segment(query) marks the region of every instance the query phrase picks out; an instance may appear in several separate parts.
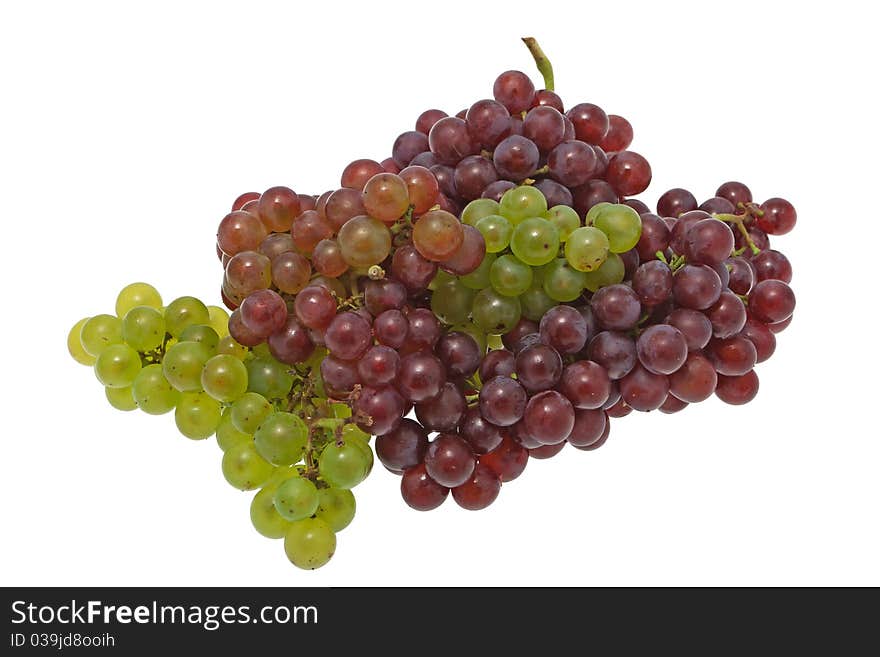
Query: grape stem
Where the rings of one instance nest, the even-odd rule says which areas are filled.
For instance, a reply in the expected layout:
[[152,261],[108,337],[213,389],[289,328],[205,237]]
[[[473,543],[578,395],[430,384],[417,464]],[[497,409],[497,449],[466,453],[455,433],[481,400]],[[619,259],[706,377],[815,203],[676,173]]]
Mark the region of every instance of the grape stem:
[[735,224],[741,234],[754,255],[758,255],[761,251],[755,244],[744,224],[745,220],[748,215],[740,215],[725,213],[719,213],[712,216],[724,222]]
[[655,254],[656,258],[664,263],[668,265],[669,263],[664,253],[660,250],[658,250]]
[[529,50],[533,57],[539,71],[543,77],[545,89],[549,91],[554,91],[554,77],[552,65],[535,38],[531,37],[524,37],[522,40]]

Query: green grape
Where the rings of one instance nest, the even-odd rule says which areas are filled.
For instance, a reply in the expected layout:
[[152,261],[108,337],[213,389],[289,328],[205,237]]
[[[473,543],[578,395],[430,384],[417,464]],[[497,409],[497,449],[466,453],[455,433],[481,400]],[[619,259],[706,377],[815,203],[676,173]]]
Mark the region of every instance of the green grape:
[[498,213],[507,219],[515,227],[526,219],[542,217],[547,212],[548,208],[546,199],[541,191],[531,186],[523,185],[508,190],[503,195],[500,202],[500,209]]
[[252,392],[247,392],[234,402],[230,408],[232,422],[236,429],[245,433],[253,435],[266,417],[273,411],[273,407],[262,395]]
[[491,288],[487,288],[478,293],[475,298],[472,310],[473,323],[486,333],[497,334],[503,334],[510,330],[519,321],[521,314],[521,308],[517,298],[500,295]]
[[274,501],[276,486],[266,484],[253,498],[250,508],[250,515],[252,523],[257,532],[268,538],[275,539],[283,538],[291,525],[290,521],[284,519],[275,508]]
[[475,340],[483,353],[485,353],[487,344],[487,336],[485,332],[471,322],[455,325],[449,328],[449,332],[456,331],[468,334]]
[[524,220],[515,227],[510,246],[514,254],[525,264],[533,266],[540,266],[548,263],[557,256],[559,249],[559,232],[555,225],[542,217],[532,217]]
[[164,374],[170,384],[176,389],[182,392],[202,390],[202,371],[212,354],[205,345],[195,342],[179,342],[166,349],[162,364]]
[[188,392],[182,394],[175,411],[175,421],[179,430],[185,437],[195,440],[205,439],[216,433],[221,420],[221,408],[218,402],[203,392]]
[[86,320],[81,329],[80,338],[82,348],[89,355],[96,357],[109,345],[122,343],[122,321],[117,317],[106,314],[100,314]]
[[133,395],[131,386],[118,388],[105,387],[105,394],[109,403],[115,408],[122,411],[130,411],[134,410],[138,407]]
[[635,247],[641,235],[641,219],[638,213],[632,208],[623,204],[615,204],[603,209],[593,221],[593,225],[607,235],[611,251],[615,253],[623,253]]
[[309,368],[314,369],[318,369],[323,361],[329,354],[328,350],[325,347],[317,346],[317,344],[311,356],[305,361],[304,365]]
[[542,280],[535,276],[532,284],[528,290],[519,297],[521,307],[522,315],[528,319],[533,321],[538,322],[545,313],[558,303],[548,296],[544,290]]
[[219,343],[219,335],[211,326],[205,325],[191,325],[182,331],[179,340],[181,342],[187,341],[198,342],[206,346],[212,354],[216,353]]
[[544,216],[552,223],[556,226],[559,232],[560,242],[565,243],[569,235],[581,225],[579,215],[573,208],[563,205],[557,205],[547,211]]
[[271,476],[267,480],[263,487],[276,487],[291,477],[301,477],[300,466],[294,465],[289,466],[277,466],[273,467],[273,471]]
[[243,362],[230,355],[223,354],[214,356],[205,363],[200,379],[202,388],[212,397],[218,401],[225,403],[231,403],[240,398],[248,389],[248,371]]
[[272,355],[267,343],[264,342],[259,344],[252,348],[252,351],[255,357],[260,358],[271,360],[275,358]]
[[146,352],[154,350],[161,346],[166,334],[164,317],[160,311],[154,308],[146,306],[139,306],[127,311],[122,320],[122,336],[124,341],[137,351]]
[[171,411],[176,405],[180,397],[180,392],[173,388],[164,376],[162,364],[151,364],[141,369],[131,386],[134,399],[141,410],[152,415],[160,415]]
[[318,490],[312,481],[303,477],[291,477],[277,486],[274,498],[275,507],[280,516],[289,521],[298,521],[312,516],[317,510],[319,502]]
[[199,324],[210,324],[210,315],[208,309],[200,300],[189,296],[185,296],[175,299],[165,308],[166,331],[177,338],[187,326]]
[[513,228],[508,220],[502,216],[498,215],[487,215],[476,222],[475,226],[479,232],[483,235],[487,253],[497,253],[502,251],[508,247],[513,232]]
[[464,286],[473,290],[480,290],[490,286],[490,282],[489,275],[490,269],[497,257],[494,253],[486,253],[481,263],[476,270],[466,275],[462,276],[458,279]]
[[349,490],[334,488],[323,488],[318,491],[319,504],[315,516],[327,523],[333,532],[339,532],[346,528],[354,518],[356,510],[356,502],[353,493]]
[[478,221],[484,217],[498,213],[499,209],[499,203],[492,199],[479,198],[468,203],[463,210],[461,214],[461,220],[463,224],[475,226]]
[[431,296],[431,309],[438,318],[446,324],[453,324],[467,322],[475,294],[474,290],[470,289],[457,279],[453,279],[436,289]]
[[248,348],[242,345],[229,335],[227,335],[220,338],[218,342],[217,351],[218,354],[225,354],[232,355],[243,362],[250,352]]
[[228,324],[229,315],[225,308],[214,305],[207,306],[209,313],[209,324],[216,332],[219,338],[229,335]]
[[142,366],[140,356],[137,351],[125,344],[113,344],[104,349],[98,357],[94,366],[94,370],[98,379],[104,386],[115,388],[130,387],[134,381]]
[[432,280],[428,285],[428,289],[433,291],[445,283],[456,279],[454,276],[446,272],[441,269],[438,269],[437,272]]
[[[358,434],[352,431],[347,432],[343,429],[343,443],[352,445],[358,448],[366,460],[367,464],[364,479],[371,473],[374,463],[374,458],[373,453],[368,443],[368,435],[366,440],[361,437],[364,433],[358,430]],[[347,425],[353,427],[357,429],[356,425]]]
[[223,452],[239,444],[248,443],[253,443],[253,435],[239,431],[232,422],[232,416],[231,411],[228,407],[223,412],[219,423],[215,433],[217,443]]
[[505,348],[503,341],[500,335],[488,335],[486,342],[486,348],[490,350],[494,350],[501,349]]
[[287,368],[273,358],[255,358],[245,363],[248,377],[248,390],[262,395],[270,400],[284,398],[289,394],[293,384],[293,378],[287,373]]
[[370,464],[364,452],[358,445],[351,444],[355,441],[349,441],[342,445],[332,442],[326,445],[319,458],[319,471],[324,481],[334,487],[344,489],[350,489],[363,481],[367,475]]
[[122,289],[117,297],[115,308],[117,316],[120,318],[124,317],[131,309],[140,306],[145,306],[157,309],[161,309],[163,304],[159,292],[152,286],[146,283],[138,282],[129,285]]
[[610,202],[600,202],[590,208],[585,217],[584,226],[590,226],[594,225],[595,220],[604,210],[612,205]]
[[348,265],[355,268],[362,267],[368,267],[380,263],[388,257],[392,246],[392,237],[388,226],[377,219],[364,215],[360,215],[348,220],[340,229],[338,233],[338,242],[342,257]]
[[604,263],[609,251],[609,243],[606,235],[600,230],[591,226],[578,228],[570,234],[564,249],[566,259],[573,268],[579,271],[586,272],[595,271]]
[[287,531],[284,542],[285,552],[289,560],[296,566],[303,569],[316,569],[326,564],[332,558],[336,548],[336,537],[329,525],[321,519],[313,518],[308,518],[292,523]]
[[341,419],[346,419],[351,417],[351,408],[348,404],[344,403],[332,403],[330,406],[334,418]]
[[498,257],[492,265],[490,271],[490,280],[492,288],[497,292],[505,296],[518,296],[525,292],[531,285],[533,278],[532,268],[522,262],[512,255],[507,254]]
[[225,451],[222,461],[222,472],[228,483],[239,490],[253,490],[261,486],[271,476],[273,468],[257,451],[253,443],[244,443],[234,446]]
[[573,269],[564,258],[558,258],[545,267],[543,278],[543,288],[548,297],[557,302],[571,302],[580,297],[585,287],[585,273]]
[[585,273],[585,288],[593,292],[597,291],[599,288],[622,282],[625,274],[625,266],[620,256],[614,253],[609,253],[607,258],[603,264],[595,271]]
[[71,329],[68,335],[67,341],[68,351],[73,359],[82,365],[93,366],[95,362],[96,358],[87,352],[84,348],[80,338],[82,329],[90,318],[83,318],[76,323]]
[[307,427],[299,416],[289,412],[274,412],[267,416],[265,420],[261,423],[254,435],[254,444],[260,455],[273,465],[293,465],[302,459],[307,439]]

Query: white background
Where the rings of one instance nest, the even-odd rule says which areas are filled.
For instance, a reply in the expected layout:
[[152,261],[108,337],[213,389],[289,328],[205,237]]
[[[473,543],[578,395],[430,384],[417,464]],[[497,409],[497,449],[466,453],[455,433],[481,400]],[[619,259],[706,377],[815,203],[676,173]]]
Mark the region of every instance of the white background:
[[[813,3],[491,3],[436,3],[191,3],[4,2],[0,11],[0,191],[2,195],[2,447],[0,582],[7,585],[533,585],[880,584],[880,530],[878,524],[880,437],[877,427],[876,275],[877,169],[876,35],[861,2]],[[550,461],[536,461],[483,513],[463,512],[452,501],[424,515],[404,507],[396,479],[379,467],[357,492],[358,517],[339,537],[337,553],[328,567],[307,573],[287,564],[281,543],[264,539],[249,526],[249,495],[230,489],[221,476],[215,441],[191,442],[177,434],[172,418],[111,410],[93,374],[67,357],[65,341],[69,327],[82,316],[112,311],[117,290],[136,279],[154,283],[168,300],[187,293],[218,304],[221,273],[213,248],[215,226],[237,194],[282,183],[311,194],[336,186],[343,166],[356,157],[386,158],[396,134],[411,128],[420,110],[436,106],[453,113],[490,93],[495,75],[510,67],[535,72],[519,36],[536,35],[555,64],[557,88],[568,105],[588,100],[627,117],[635,127],[634,147],[653,163],[654,182],[643,198],[651,204],[669,186],[687,186],[703,199],[727,179],[743,179],[759,198],[787,196],[800,211],[797,231],[774,241],[794,262],[798,311],[771,361],[760,366],[761,393],[746,407],[729,407],[714,399],[674,416],[635,414],[614,422],[608,445],[591,454],[567,449]]]

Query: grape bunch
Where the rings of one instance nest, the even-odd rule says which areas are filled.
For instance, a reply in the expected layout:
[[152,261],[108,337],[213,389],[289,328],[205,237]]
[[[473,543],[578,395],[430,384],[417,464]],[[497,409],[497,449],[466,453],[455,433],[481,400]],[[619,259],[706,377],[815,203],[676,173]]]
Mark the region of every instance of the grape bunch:
[[393,142],[391,158],[355,160],[343,168],[339,187],[313,197],[284,186],[238,195],[216,232],[216,253],[223,267],[220,298],[232,314],[185,296],[164,308],[156,290],[139,283],[122,290],[116,316],[102,315],[77,323],[68,341],[73,356],[94,367],[114,407],[175,414],[180,431],[192,439],[216,435],[228,483],[243,490],[258,490],[251,507],[252,522],[261,535],[284,539],[288,558],[300,568],[318,568],[333,556],[336,534],[354,518],[355,502],[351,490],[369,474],[373,464],[372,435],[380,464],[399,477],[403,502],[420,512],[437,508],[449,497],[466,510],[480,510],[495,502],[503,484],[521,476],[530,458],[547,459],[568,446],[590,452],[607,443],[611,421],[635,411],[673,413],[714,396],[731,405],[749,402],[759,391],[755,366],[770,358],[795,309],[791,262],[770,245],[770,237],[790,233],[798,219],[793,205],[778,196],[757,204],[743,182],[725,182],[702,204],[683,187],[662,194],[654,212],[635,196],[647,190],[652,174],[646,158],[629,149],[634,134],[630,122],[588,102],[566,107],[554,90],[552,67],[536,42],[525,39],[545,80],[541,90],[521,71],[506,71],[495,80],[492,99],[481,99],[455,116],[430,108]]

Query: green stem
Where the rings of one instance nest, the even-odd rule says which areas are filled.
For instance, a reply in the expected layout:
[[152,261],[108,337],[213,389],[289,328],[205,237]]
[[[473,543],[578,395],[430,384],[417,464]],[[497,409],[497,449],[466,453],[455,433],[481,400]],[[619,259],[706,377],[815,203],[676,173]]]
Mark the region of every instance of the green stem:
[[656,258],[668,265],[669,263],[666,257],[662,251],[658,250],[655,254]]
[[524,37],[522,40],[528,48],[532,55],[539,71],[543,77],[544,81],[544,86],[546,90],[553,91],[555,86],[552,65],[535,38],[531,37]]
[[712,216],[724,222],[735,224],[737,228],[743,237],[746,243],[754,255],[758,255],[761,251],[755,244],[752,238],[744,224],[745,219],[749,215],[740,215],[724,213],[719,213]]

